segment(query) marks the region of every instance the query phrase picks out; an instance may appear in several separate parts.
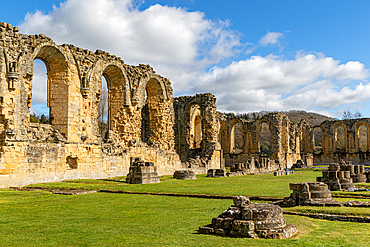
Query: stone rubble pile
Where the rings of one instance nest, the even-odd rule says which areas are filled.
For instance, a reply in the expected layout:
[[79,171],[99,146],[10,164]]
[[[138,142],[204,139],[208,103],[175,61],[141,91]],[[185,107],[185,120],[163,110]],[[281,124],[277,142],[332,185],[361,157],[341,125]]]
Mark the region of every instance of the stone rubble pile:
[[249,198],[242,196],[236,196],[234,199],[234,204],[217,217],[212,219],[212,224],[204,226],[199,228],[200,233],[205,234],[213,234],[223,236],[246,238],[260,238],[281,239],[290,238],[298,233],[298,229],[295,225],[287,223],[283,217],[283,211],[280,206],[266,203],[259,204],[250,202]]
[[196,179],[196,173],[195,175],[194,171],[188,170],[182,170],[178,171],[175,171],[173,175],[173,178],[178,179],[185,180],[189,180]]

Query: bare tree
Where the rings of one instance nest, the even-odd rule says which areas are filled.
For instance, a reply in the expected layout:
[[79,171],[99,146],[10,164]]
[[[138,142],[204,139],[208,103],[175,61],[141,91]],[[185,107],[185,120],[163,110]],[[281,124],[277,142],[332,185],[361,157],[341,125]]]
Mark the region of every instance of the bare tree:
[[358,111],[357,111],[353,113],[351,111],[347,110],[345,111],[344,111],[342,116],[342,120],[353,119],[355,119],[362,118],[362,114]]
[[108,123],[108,117],[109,119],[108,112],[108,89],[102,89],[100,100],[98,107],[98,123],[99,133],[103,140],[106,139],[106,136],[109,128]]

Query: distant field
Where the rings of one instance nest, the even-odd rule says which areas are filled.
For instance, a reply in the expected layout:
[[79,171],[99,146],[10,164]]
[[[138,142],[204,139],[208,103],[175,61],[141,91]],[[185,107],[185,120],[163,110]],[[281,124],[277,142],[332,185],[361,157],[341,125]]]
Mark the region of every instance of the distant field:
[[[198,234],[197,229],[201,226],[211,223],[211,219],[218,216],[232,204],[231,199],[209,199],[182,197],[124,194],[97,193],[78,195],[58,195],[43,191],[17,191],[2,188],[0,195],[0,246],[237,246],[241,245],[246,246],[370,246],[370,241],[366,233],[370,228],[370,224],[366,224],[320,220],[300,216],[284,215],[287,221],[298,226],[300,233],[296,238],[283,240],[240,239]],[[169,176],[161,177],[161,183],[146,185],[129,185],[123,182],[99,180],[81,180],[36,185],[41,187],[58,188],[78,188],[99,190],[101,189],[135,191],[225,195],[241,195],[279,197],[289,196],[289,182],[313,181],[321,172],[305,170],[290,176],[276,177],[270,174],[221,178],[207,178],[203,175],[197,175],[198,179],[193,181],[174,180]],[[285,211],[341,214],[370,216],[370,209],[360,208],[303,207],[284,208]],[[341,198],[337,200],[353,200],[353,198]],[[351,193],[354,197],[359,193]],[[365,196],[369,193],[360,193]]]

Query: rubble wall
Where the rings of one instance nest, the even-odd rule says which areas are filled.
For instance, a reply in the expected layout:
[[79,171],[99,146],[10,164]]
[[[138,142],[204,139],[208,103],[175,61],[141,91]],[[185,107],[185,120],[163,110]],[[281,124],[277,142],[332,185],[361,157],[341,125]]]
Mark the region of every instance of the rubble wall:
[[[289,168],[300,159],[304,159],[308,153],[312,153],[313,147],[313,137],[312,130],[308,124],[303,120],[298,124],[292,123],[285,114],[274,112],[265,115],[253,121],[248,121],[243,119],[233,118],[221,118],[220,120],[221,124],[220,137],[225,160],[225,165],[230,165],[238,163],[245,163],[253,157],[257,159],[262,158],[260,147],[260,139],[263,123],[267,123],[271,132],[271,144],[268,158],[275,160],[284,167]],[[242,138],[243,148],[241,153],[233,153],[233,129],[236,123],[242,123]]]
[[[355,119],[324,121],[317,127],[321,128],[322,138],[322,149],[314,154],[314,164],[339,162],[342,159],[348,161],[350,161],[355,164],[362,163],[370,163],[370,154],[369,150],[370,144],[370,118],[363,118],[359,119]],[[365,150],[361,149],[361,145],[366,146]],[[340,127],[344,133],[338,133]],[[361,133],[360,129],[361,125],[364,129]],[[364,143],[360,144],[360,139],[362,138]],[[344,141],[344,143],[340,143]]]
[[197,173],[207,173],[207,169],[215,169],[223,167],[223,153],[221,149],[221,145],[218,138],[219,132],[219,122],[216,116],[216,98],[210,93],[198,94],[194,96],[182,96],[174,99],[175,119],[175,148],[186,168],[190,168]]
[[[57,181],[75,178],[100,178],[127,175],[130,157],[138,157],[156,164],[160,175],[171,174],[176,170],[184,168],[175,149],[173,93],[170,81],[159,75],[148,65],[133,66],[125,64],[121,58],[100,50],[94,52],[67,44],[59,45],[55,44],[52,39],[42,34],[32,35],[20,34],[18,28],[0,21],[0,187],[19,186],[32,183]],[[41,60],[47,68],[47,101],[50,112],[51,125],[44,128],[34,126],[30,121],[30,109],[32,100],[33,72],[33,64],[35,59]],[[100,136],[98,121],[99,113],[98,106],[101,99],[103,77],[107,80],[109,116],[107,122],[109,130],[107,136]],[[148,131],[145,137],[142,128],[142,109],[147,106],[149,114]]]

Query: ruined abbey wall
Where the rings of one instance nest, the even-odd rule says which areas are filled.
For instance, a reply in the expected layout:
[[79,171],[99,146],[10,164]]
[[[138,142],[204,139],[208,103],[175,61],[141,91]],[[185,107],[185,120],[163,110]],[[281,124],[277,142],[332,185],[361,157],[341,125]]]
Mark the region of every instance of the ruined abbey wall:
[[[160,76],[149,65],[129,66],[122,59],[103,51],[98,50],[94,52],[69,45],[58,45],[43,34],[33,35],[20,34],[17,27],[1,22],[0,29],[0,187],[19,186],[31,183],[56,181],[75,178],[100,178],[127,175],[131,157],[138,157],[156,164],[160,175],[169,174],[184,167],[175,149],[173,93],[170,81]],[[50,112],[51,125],[30,124],[30,110],[32,98],[33,66],[34,59],[39,59],[45,63],[47,69],[48,105]],[[107,136],[100,136],[98,128],[98,107],[101,95],[101,82],[104,75],[108,85],[109,131]],[[147,129],[143,132],[143,112],[145,108],[147,118],[146,121]]]
[[[261,142],[260,142],[262,127],[262,123],[266,123],[271,134],[270,147],[268,158],[275,160],[284,167],[289,168],[300,159],[312,165],[313,139],[313,133],[311,128],[305,120],[303,120],[298,124],[292,123],[285,114],[274,112],[265,115],[252,122],[242,119],[229,117],[220,119],[221,126],[220,137],[225,159],[225,165],[230,165],[238,163],[245,163],[252,158],[258,159],[264,157],[261,153]],[[234,153],[234,139],[235,125],[240,122],[242,129],[242,153]]]
[[211,168],[220,168],[220,164],[223,165],[223,157],[220,143],[218,138],[219,128],[219,122],[216,115],[216,98],[210,93],[198,94],[194,96],[184,96],[175,98],[174,105],[176,119],[175,132],[176,133],[175,146],[176,150],[179,154],[182,161],[185,162],[188,168],[196,169],[205,173]]
[[[350,161],[355,164],[360,163],[370,163],[370,154],[369,150],[370,144],[370,118],[363,118],[357,119],[323,121],[320,125],[314,127],[320,129],[322,137],[322,148],[314,154],[314,163],[332,163],[333,161],[337,162],[342,159]],[[359,130],[363,127],[362,131]]]
[[[286,115],[276,112],[267,114],[253,121],[227,117],[216,111],[216,98],[210,93],[174,98],[170,81],[159,75],[148,65],[133,66],[125,64],[121,58],[100,50],[94,52],[67,44],[59,45],[55,44],[52,39],[42,34],[34,35],[19,34],[18,28],[0,21],[0,187],[22,186],[33,183],[59,181],[67,179],[92,178],[103,178],[127,175],[132,157],[139,157],[145,161],[152,162],[157,166],[159,175],[171,175],[177,170],[191,170],[197,173],[206,173],[209,168],[216,169],[239,163],[245,164],[253,157],[257,159],[268,158],[279,168],[289,168],[298,161],[308,164],[338,162],[341,158],[357,163],[370,163],[369,157],[370,137],[369,119],[326,121],[319,126],[312,127],[304,120],[297,124],[290,121]],[[47,69],[47,103],[49,108],[51,124],[30,123],[30,109],[32,100],[33,74],[33,65],[35,58],[43,61]],[[108,106],[107,133],[102,133],[99,129],[99,103],[102,99],[102,77],[107,81],[108,93]],[[267,156],[261,150],[261,140],[262,126],[265,122],[271,134],[269,152]],[[322,150],[316,151],[314,141],[314,131],[319,128],[322,133]],[[238,152],[235,146],[236,124],[241,126],[241,148]],[[338,129],[342,129],[343,137],[340,145]],[[366,134],[366,140],[362,137]]]

